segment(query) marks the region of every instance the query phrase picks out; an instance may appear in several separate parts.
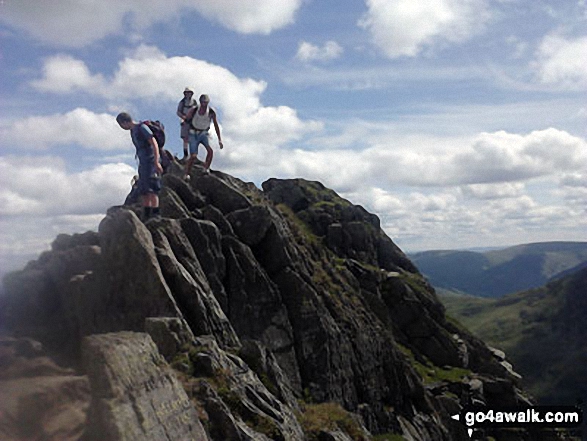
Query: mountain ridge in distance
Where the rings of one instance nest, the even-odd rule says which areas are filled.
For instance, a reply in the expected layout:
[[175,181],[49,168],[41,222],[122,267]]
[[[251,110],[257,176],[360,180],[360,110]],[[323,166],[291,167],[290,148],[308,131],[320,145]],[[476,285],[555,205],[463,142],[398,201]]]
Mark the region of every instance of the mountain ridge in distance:
[[587,242],[572,242],[554,241],[526,244],[483,252],[463,250],[434,250],[408,254],[412,260],[435,288],[461,292],[482,297],[499,297],[511,293],[539,287],[567,271],[580,268],[587,263]]

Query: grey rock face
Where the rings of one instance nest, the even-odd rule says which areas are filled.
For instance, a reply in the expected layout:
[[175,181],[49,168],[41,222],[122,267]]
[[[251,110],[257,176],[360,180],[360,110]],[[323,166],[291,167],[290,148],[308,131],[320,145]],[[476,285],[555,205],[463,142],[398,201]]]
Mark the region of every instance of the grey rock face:
[[119,333],[96,335],[85,338],[83,344],[83,359],[92,387],[93,397],[89,413],[88,440],[150,440],[154,441],[192,439],[206,441],[208,437],[198,418],[197,413],[182,387],[148,335],[138,333],[123,332]]
[[[7,278],[5,294],[0,300],[0,323],[8,332],[37,339],[90,380],[91,405],[82,422],[95,439],[304,440],[308,438],[346,440],[373,433],[394,433],[416,441],[442,441],[466,439],[466,430],[449,416],[474,400],[485,403],[526,403],[511,370],[480,341],[448,321],[434,291],[400,249],[382,232],[378,217],[343,199],[319,183],[300,180],[270,180],[263,184],[264,192],[219,171],[204,175],[197,167],[189,185],[172,173],[163,177],[162,218],[141,222],[132,209],[111,208],[96,233],[58,237],[51,251]],[[333,415],[319,430],[309,422],[312,407],[334,403],[348,419],[344,424]],[[35,354],[34,343],[24,351]]]

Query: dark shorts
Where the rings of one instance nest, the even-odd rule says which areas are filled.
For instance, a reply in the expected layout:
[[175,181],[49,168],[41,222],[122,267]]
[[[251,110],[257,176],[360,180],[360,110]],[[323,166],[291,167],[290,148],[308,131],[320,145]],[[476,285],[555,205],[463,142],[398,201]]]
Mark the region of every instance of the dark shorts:
[[138,188],[138,192],[140,195],[151,194],[158,194],[161,189],[161,179],[159,175],[146,173],[142,174],[139,170],[139,178],[137,182]]
[[187,122],[183,122],[185,123],[181,123],[180,137],[184,140],[187,141],[188,139],[190,128],[190,124]]

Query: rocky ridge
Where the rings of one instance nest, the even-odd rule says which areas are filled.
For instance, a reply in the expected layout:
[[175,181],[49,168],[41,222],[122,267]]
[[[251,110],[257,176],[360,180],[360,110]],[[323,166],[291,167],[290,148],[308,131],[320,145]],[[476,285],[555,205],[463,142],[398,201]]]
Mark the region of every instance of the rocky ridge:
[[[96,232],[57,237],[51,249],[25,268],[6,277],[4,295],[0,298],[1,324],[0,401],[0,438],[13,441],[35,433],[43,439],[124,440],[366,440],[374,438],[425,441],[469,439],[465,427],[449,418],[466,404],[513,405],[528,403],[509,364],[456,323],[448,319],[434,291],[403,252],[382,232],[378,217],[345,200],[316,181],[269,179],[261,190],[222,172],[203,173],[198,167],[189,185],[181,180],[179,165],[162,179],[161,218],[140,222],[138,207],[112,207]],[[494,439],[558,439],[554,432],[495,432]],[[26,409],[37,394],[56,400],[58,413],[40,404],[34,420]],[[18,384],[32,385],[28,391]]]

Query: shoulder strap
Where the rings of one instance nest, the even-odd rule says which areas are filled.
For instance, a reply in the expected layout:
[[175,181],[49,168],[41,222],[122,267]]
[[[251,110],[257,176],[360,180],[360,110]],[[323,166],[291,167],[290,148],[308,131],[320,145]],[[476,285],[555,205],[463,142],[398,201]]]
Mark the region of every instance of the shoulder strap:
[[191,111],[193,112],[189,122],[190,126],[191,129],[196,130],[197,130],[194,125],[193,122],[194,119],[199,109],[199,105],[197,103],[192,109]]

